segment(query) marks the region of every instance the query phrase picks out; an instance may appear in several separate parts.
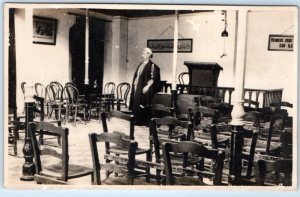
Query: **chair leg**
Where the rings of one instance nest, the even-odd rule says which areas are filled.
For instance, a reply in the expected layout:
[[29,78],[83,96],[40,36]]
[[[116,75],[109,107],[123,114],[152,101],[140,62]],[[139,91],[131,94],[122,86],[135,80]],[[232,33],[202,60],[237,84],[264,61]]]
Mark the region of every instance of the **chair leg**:
[[[146,178],[146,182],[149,183],[150,183],[150,166],[147,166],[146,169],[146,175],[147,173]],[[147,161],[151,162],[152,160],[152,154],[151,149],[150,149],[147,154],[146,157],[146,161]]]
[[74,121],[74,126],[76,126],[77,114],[77,107],[75,108]]

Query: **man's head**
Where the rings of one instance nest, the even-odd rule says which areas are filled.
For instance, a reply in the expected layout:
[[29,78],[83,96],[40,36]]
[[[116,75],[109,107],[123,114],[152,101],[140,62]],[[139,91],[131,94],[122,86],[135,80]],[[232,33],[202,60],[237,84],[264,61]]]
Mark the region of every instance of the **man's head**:
[[144,49],[143,49],[142,53],[142,57],[143,61],[148,60],[152,57],[152,50],[150,48],[146,48]]

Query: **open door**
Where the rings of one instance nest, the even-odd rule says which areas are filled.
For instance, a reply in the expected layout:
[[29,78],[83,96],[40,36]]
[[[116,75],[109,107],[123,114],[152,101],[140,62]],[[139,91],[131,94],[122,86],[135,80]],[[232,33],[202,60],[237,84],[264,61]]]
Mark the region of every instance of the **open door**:
[[[93,84],[97,79],[97,83],[101,88],[103,82],[104,46],[105,22],[94,18],[90,18],[89,21],[89,80],[89,84]],[[70,37],[69,44],[71,56],[72,68],[72,80],[75,84],[79,90],[80,94],[84,94],[85,62],[85,18],[77,16],[76,19],[76,23],[70,28],[69,37]]]

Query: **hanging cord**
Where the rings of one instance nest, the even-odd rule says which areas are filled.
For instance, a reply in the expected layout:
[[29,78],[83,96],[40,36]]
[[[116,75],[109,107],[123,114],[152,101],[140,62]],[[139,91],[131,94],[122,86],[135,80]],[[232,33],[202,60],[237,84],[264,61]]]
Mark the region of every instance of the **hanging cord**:
[[[174,32],[174,28],[171,26],[170,26],[166,28],[159,36],[154,39],[156,39],[160,38],[163,34],[169,30],[171,28]],[[183,39],[184,39],[184,37],[178,33],[179,36]]]
[[225,42],[226,44],[225,40],[225,36],[224,38],[223,41],[224,39],[223,44],[223,54],[219,57],[222,58],[225,56],[227,56],[227,54],[225,52]]
[[293,25],[292,25],[288,28],[282,33],[279,35],[282,35],[295,26]]

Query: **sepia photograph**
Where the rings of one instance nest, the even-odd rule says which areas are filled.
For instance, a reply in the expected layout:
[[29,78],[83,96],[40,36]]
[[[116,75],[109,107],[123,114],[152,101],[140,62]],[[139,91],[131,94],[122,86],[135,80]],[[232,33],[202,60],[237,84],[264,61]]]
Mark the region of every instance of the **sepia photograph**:
[[297,187],[297,119],[298,39],[298,8],[294,6],[241,6],[142,4],[63,4],[5,3],[4,8],[4,142],[4,187],[8,189],[145,189],[220,190],[295,191]]

